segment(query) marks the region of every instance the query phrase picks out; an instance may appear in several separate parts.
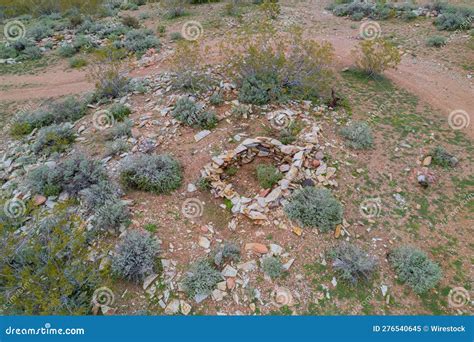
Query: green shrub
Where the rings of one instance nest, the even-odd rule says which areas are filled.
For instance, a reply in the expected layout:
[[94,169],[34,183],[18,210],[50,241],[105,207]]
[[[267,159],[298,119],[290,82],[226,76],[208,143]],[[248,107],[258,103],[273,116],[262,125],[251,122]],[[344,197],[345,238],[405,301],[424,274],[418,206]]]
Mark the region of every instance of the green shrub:
[[172,19],[180,17],[186,15],[185,6],[187,1],[183,0],[163,0],[159,2],[162,7],[163,11],[163,15],[165,19]]
[[431,151],[432,161],[434,165],[436,165],[448,168],[449,167],[454,167],[458,164],[458,159],[453,155],[446,151],[443,147],[439,146],[437,146]]
[[346,144],[355,149],[370,149],[373,145],[373,140],[372,131],[367,122],[361,121],[355,121],[340,130],[340,134],[346,139]]
[[93,185],[101,182],[107,180],[107,176],[101,161],[90,159],[82,154],[77,154],[64,160],[59,166],[62,177],[62,181],[63,189],[73,196],[77,194],[81,191]]
[[181,167],[177,161],[168,155],[137,155],[129,158],[125,160],[122,166],[120,177],[121,181],[126,187],[139,190],[152,192],[160,194],[163,193],[168,193],[180,187],[182,180]]
[[297,222],[304,227],[318,227],[321,232],[326,232],[335,228],[336,225],[342,223],[343,208],[339,201],[333,196],[330,190],[323,188],[305,187],[305,188],[298,190],[291,196],[290,201],[284,208],[285,211],[289,218]]
[[88,65],[86,64],[88,64],[86,59],[82,57],[74,57],[69,60],[69,66],[72,68],[76,68],[78,69]]
[[217,123],[217,118],[214,112],[208,111],[203,111],[202,106],[197,104],[192,100],[186,97],[181,97],[176,103],[175,107],[171,113],[174,118],[179,121],[189,126],[193,127],[197,127],[205,129],[209,129],[215,127]]
[[185,290],[188,295],[192,297],[209,295],[212,291],[218,282],[223,281],[223,278],[219,271],[215,269],[211,263],[206,259],[201,259],[193,264],[185,275],[183,281],[183,285]]
[[108,201],[101,206],[94,209],[94,216],[92,222],[95,232],[102,231],[107,231],[112,232],[116,234],[120,234],[120,228],[122,224],[128,221],[129,217],[129,212],[127,206],[119,200],[113,201]]
[[55,125],[48,126],[40,129],[37,134],[36,140],[32,146],[33,153],[48,155],[55,152],[60,153],[65,151],[76,139],[76,135],[71,126],[67,124]]
[[121,23],[125,26],[135,29],[138,29],[140,26],[139,20],[138,19],[134,17],[129,15],[126,15],[121,18]]
[[42,22],[38,22],[38,23],[28,28],[27,33],[27,37],[32,38],[37,41],[39,41],[45,38],[49,37],[53,35],[53,30]]
[[361,279],[366,280],[370,279],[377,266],[377,262],[375,258],[369,255],[358,247],[350,243],[343,242],[337,246],[331,251],[330,255],[333,260],[332,266],[339,272],[342,279],[355,283]]
[[126,118],[131,114],[131,109],[127,106],[120,103],[116,103],[111,106],[110,111],[114,119],[118,121],[122,121]]
[[117,247],[116,255],[112,258],[112,271],[120,277],[131,281],[138,282],[143,281],[145,277],[151,274],[154,270],[155,260],[159,251],[159,247],[157,242],[148,232],[144,233],[134,230],[127,233]]
[[381,74],[388,69],[397,67],[401,60],[400,52],[397,47],[387,40],[382,38],[377,38],[372,40],[362,40],[359,45],[353,52],[357,67],[369,75],[377,75]]
[[225,262],[234,261],[239,261],[240,259],[240,250],[239,246],[233,243],[229,242],[225,242],[215,249],[213,253],[213,258],[215,265],[220,266]]
[[261,265],[264,273],[270,277],[270,278],[275,279],[281,276],[283,271],[284,271],[283,266],[281,262],[278,258],[271,256],[267,256],[263,258],[262,257]]
[[2,301],[4,314],[17,315],[84,315],[91,314],[91,299],[95,289],[101,285],[97,265],[89,261],[89,247],[86,242],[86,233],[83,228],[84,223],[75,213],[66,213],[66,208],[54,209],[53,214],[39,221],[32,222],[32,228],[28,234],[10,234],[6,240],[6,231],[2,230],[0,239],[3,243],[0,253],[0,286],[2,290]]
[[71,57],[77,53],[77,50],[70,44],[65,44],[67,45],[63,45],[58,48],[58,54],[62,57]]
[[131,130],[133,126],[133,121],[129,119],[125,119],[123,122],[115,123],[110,129],[107,133],[107,138],[110,140],[124,138],[132,136],[132,132]]
[[389,260],[398,275],[399,280],[406,283],[413,288],[414,291],[419,294],[423,293],[436,286],[442,276],[442,272],[439,265],[430,260],[424,252],[416,248],[409,246],[403,246],[392,251],[389,256]]
[[210,96],[209,100],[212,105],[218,106],[224,103],[224,101],[223,96],[221,92],[217,91]]
[[41,194],[47,197],[52,196],[58,196],[62,189],[62,175],[58,167],[50,167],[46,165],[43,165],[30,171],[27,178],[27,183],[32,192],[37,194]]
[[446,38],[442,36],[432,36],[427,39],[427,46],[432,47],[441,47],[445,45],[446,45]]
[[288,35],[281,34],[266,20],[246,35],[239,36],[234,39],[229,39],[222,44],[221,51],[228,62],[228,70],[229,76],[235,79],[239,90],[239,101],[261,105],[274,101],[283,101],[289,98],[306,99],[312,99],[324,96],[329,89],[332,80],[330,66],[333,56],[333,47],[328,43],[320,44],[313,40],[303,38],[302,29],[291,29]]
[[106,153],[105,151],[106,156],[110,156],[119,155],[121,154],[129,151],[130,147],[128,143],[125,139],[120,138],[112,141],[107,142],[106,145]]
[[288,145],[286,144],[291,144],[295,141],[296,141],[298,135],[302,130],[304,127],[303,121],[295,120],[291,121],[289,125],[281,130],[279,134],[279,139],[283,144]]
[[127,33],[123,42],[124,47],[129,51],[134,52],[141,54],[147,50],[151,48],[158,48],[160,45],[160,41],[155,35],[152,30],[146,29],[135,29],[128,32]]
[[434,23],[438,30],[454,31],[457,30],[467,30],[471,28],[473,17],[474,19],[474,14],[468,16],[464,15],[460,12],[455,13],[444,13],[440,15],[435,19]]
[[171,32],[170,35],[170,40],[175,41],[182,40],[183,38],[182,34],[179,32]]
[[261,164],[257,166],[256,171],[257,179],[259,183],[259,185],[265,189],[267,189],[271,188],[280,181],[283,177],[283,175],[277,168],[272,165]]

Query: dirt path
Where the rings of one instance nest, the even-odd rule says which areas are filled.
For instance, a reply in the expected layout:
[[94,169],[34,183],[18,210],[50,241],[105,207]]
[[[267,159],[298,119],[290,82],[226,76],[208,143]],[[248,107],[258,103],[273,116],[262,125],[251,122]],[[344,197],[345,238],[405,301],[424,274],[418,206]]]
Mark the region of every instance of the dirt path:
[[[405,88],[416,95],[423,101],[430,104],[447,116],[454,110],[462,110],[470,114],[470,121],[473,121],[474,101],[474,83],[462,74],[462,70],[456,70],[441,67],[442,61],[421,59],[405,55],[398,70],[387,72],[387,76],[401,87]],[[93,89],[93,84],[87,81],[85,71],[67,70],[65,63],[48,68],[45,72],[38,75],[14,75],[0,76],[0,83],[8,89],[0,91],[0,101],[14,101],[54,97],[87,92]],[[351,51],[357,43],[359,23],[336,17],[324,9],[326,2],[312,2],[306,3],[299,3],[295,6],[283,8],[284,21],[288,17],[295,22],[303,23],[312,37],[319,40],[327,40],[333,44],[337,57],[336,61],[339,68],[350,66],[353,62]],[[470,137],[474,137],[474,121],[468,126],[463,129]],[[149,70],[141,69],[135,73],[142,75],[146,74]],[[149,72],[156,71],[156,68],[151,68]],[[20,84],[27,85],[18,88]],[[381,24],[383,29],[385,24]]]

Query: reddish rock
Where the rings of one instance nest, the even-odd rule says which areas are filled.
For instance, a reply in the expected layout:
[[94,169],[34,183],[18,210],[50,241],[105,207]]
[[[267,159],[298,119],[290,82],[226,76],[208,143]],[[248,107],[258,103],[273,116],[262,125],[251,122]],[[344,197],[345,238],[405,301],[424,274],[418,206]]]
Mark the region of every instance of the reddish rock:
[[268,253],[268,249],[264,244],[256,243],[247,243],[245,246],[245,250],[250,250],[256,253],[264,254]]
[[320,160],[315,159],[315,160],[312,161],[312,167],[316,168],[320,166],[321,163]]
[[235,278],[231,277],[229,278],[227,278],[226,283],[228,289],[230,290],[234,289],[235,285]]
[[35,205],[38,206],[42,205],[43,204],[47,201],[47,198],[45,196],[39,195],[35,195],[33,200]]

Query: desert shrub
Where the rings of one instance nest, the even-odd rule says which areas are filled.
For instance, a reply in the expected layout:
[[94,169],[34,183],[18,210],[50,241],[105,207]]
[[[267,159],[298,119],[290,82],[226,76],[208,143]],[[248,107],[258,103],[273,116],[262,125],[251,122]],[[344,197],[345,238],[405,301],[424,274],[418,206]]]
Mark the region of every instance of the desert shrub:
[[422,251],[416,248],[409,246],[402,246],[392,251],[389,256],[389,260],[398,275],[399,280],[406,283],[413,288],[414,291],[419,294],[423,293],[432,288],[438,283],[442,276],[442,272],[438,264],[429,259],[427,255]]
[[390,68],[396,68],[401,60],[400,54],[397,48],[390,41],[380,38],[370,40],[364,40],[359,43],[359,48],[353,51],[356,61],[356,65],[365,72],[370,75],[382,74],[386,70]]
[[42,55],[41,49],[34,44],[36,43],[24,38],[19,39],[19,40],[11,42],[7,44],[0,44],[0,58],[6,59],[11,58],[19,60],[20,61],[41,59]]
[[443,147],[439,146],[437,146],[431,151],[432,161],[434,165],[438,165],[444,167],[454,167],[458,164],[458,159],[453,155],[446,151]]
[[39,41],[45,38],[49,37],[53,35],[53,30],[42,22],[38,22],[38,23],[28,28],[27,33],[27,37],[31,38],[37,41]]
[[320,44],[313,40],[303,38],[303,31],[299,28],[292,29],[288,35],[279,34],[269,22],[265,21],[257,27],[249,27],[249,32],[234,39],[226,39],[221,46],[221,52],[226,57],[229,66],[228,71],[230,77],[236,79],[239,90],[239,100],[244,103],[265,104],[271,101],[282,101],[289,97],[304,98],[314,98],[322,96],[330,89],[331,79],[331,72],[329,68],[333,55],[333,47],[328,43]]
[[183,123],[187,125],[192,127],[209,128],[213,128],[217,123],[217,119],[216,115],[212,112],[208,111],[203,111],[202,105],[195,103],[192,99],[185,97],[181,97],[177,102],[175,107],[171,113],[174,118]]
[[270,0],[264,0],[260,6],[259,8],[264,15],[265,16],[270,19],[276,19],[280,15],[281,11],[280,5],[276,1]]
[[219,266],[223,264],[224,262],[235,261],[239,261],[240,259],[240,250],[239,246],[234,243],[229,242],[225,242],[215,249],[213,253],[213,258],[215,265]]
[[474,16],[474,12],[469,14],[468,12],[464,13],[460,11],[453,13],[443,13],[436,18],[434,22],[438,30],[454,31],[457,30],[467,30],[471,28],[472,23]]
[[159,251],[159,246],[156,240],[147,233],[134,230],[127,233],[121,242],[118,244],[116,254],[112,260],[112,271],[120,277],[131,281],[138,282],[143,281],[145,277],[154,271],[155,260]]
[[289,218],[297,222],[304,227],[318,227],[321,232],[326,232],[335,228],[336,225],[342,223],[343,208],[339,201],[333,196],[330,190],[323,188],[306,187],[296,191],[291,197],[289,202],[284,208],[285,211]]
[[219,271],[215,269],[211,263],[206,259],[202,259],[192,264],[190,268],[185,275],[183,281],[183,285],[185,290],[188,295],[193,297],[203,295],[201,296],[209,295],[212,291],[218,282],[222,281],[223,278]]
[[27,46],[21,53],[18,58],[20,61],[25,60],[37,60],[42,58],[42,52],[40,48],[36,46]]
[[176,189],[181,185],[182,179],[181,168],[178,162],[169,155],[138,155],[126,159],[122,165],[120,177],[121,181],[126,187],[139,190],[152,192],[160,194],[163,193],[168,193]]
[[224,101],[222,93],[218,91],[216,91],[210,96],[209,101],[211,105],[219,106],[220,105],[224,103]]
[[127,73],[124,61],[125,54],[123,50],[117,49],[109,46],[96,52],[95,59],[89,68],[88,78],[95,83],[95,92],[97,100],[116,98],[124,95],[129,89],[129,79],[126,75]]
[[201,70],[200,66],[203,62],[203,58],[201,54],[200,48],[198,43],[192,41],[182,40],[177,42],[177,45],[172,60],[172,71],[177,75],[173,80],[173,85],[174,87],[183,89],[188,91],[195,92],[208,89],[210,82],[209,77]]
[[31,133],[36,128],[41,128],[53,124],[59,124],[65,122],[73,122],[79,119],[85,115],[87,108],[87,101],[73,97],[68,97],[64,100],[54,102],[50,104],[41,106],[39,109],[26,113],[21,113],[14,118],[11,130],[12,135],[19,136]]
[[57,125],[55,124],[50,126],[44,127],[39,130],[36,137],[36,140],[32,146],[33,153],[48,155],[56,152],[58,153],[63,152],[74,142],[76,138],[76,134],[72,129],[71,125],[67,124],[61,124]]
[[111,127],[107,133],[107,138],[110,140],[124,138],[132,136],[132,132],[131,130],[133,126],[133,121],[129,119],[126,119],[122,122],[116,123]]
[[363,121],[355,121],[340,130],[340,134],[346,139],[346,144],[355,149],[367,149],[373,147],[373,140],[372,131],[367,122]]
[[163,16],[167,19],[172,19],[186,15],[185,7],[186,1],[184,0],[163,0],[159,2],[162,8],[163,14]]
[[58,54],[62,57],[71,57],[77,53],[77,50],[70,44],[66,44],[61,46],[58,48]]
[[256,174],[259,185],[265,189],[271,188],[280,181],[283,177],[283,175],[275,166],[267,164],[259,164],[256,169]]
[[[83,315],[90,314],[91,300],[94,291],[100,284],[98,266],[89,260],[89,250],[86,241],[86,234],[82,220],[74,213],[67,214],[64,208],[56,209],[52,215],[34,223],[28,234],[9,234],[8,239],[0,238],[6,242],[2,244],[0,263],[0,286],[2,290],[2,300],[4,314],[19,315]],[[1,235],[7,234],[3,229]]]
[[72,68],[81,68],[87,66],[87,64],[88,64],[86,59],[82,57],[74,57],[69,60],[69,66]]
[[158,48],[160,45],[160,41],[155,35],[152,30],[146,29],[135,29],[126,33],[125,38],[123,44],[126,50],[140,54],[144,53],[147,50],[151,48]]
[[178,41],[183,39],[183,37],[181,33],[179,32],[171,32],[170,35],[170,40],[174,41]]
[[116,103],[111,106],[110,111],[114,119],[118,121],[122,121],[126,118],[131,114],[131,109],[127,106],[120,103]]
[[109,156],[118,155],[129,151],[130,147],[126,140],[120,138],[115,140],[107,142],[106,145],[106,153],[105,151],[106,156]]
[[69,17],[69,26],[72,28],[76,28],[81,25],[84,21],[84,19],[80,13],[78,13]]
[[432,47],[441,47],[445,45],[446,45],[446,38],[442,36],[432,36],[427,39],[427,46]]
[[107,231],[119,234],[121,225],[129,219],[129,212],[127,206],[119,200],[107,202],[101,206],[95,209],[93,218],[92,222],[95,232],[102,231]]
[[281,276],[283,271],[283,266],[281,262],[278,258],[271,256],[267,256],[263,258],[262,259],[261,264],[263,272],[271,278],[273,279],[277,278]]
[[134,17],[129,15],[126,15],[121,18],[121,23],[125,26],[135,29],[138,29],[140,26],[139,20],[138,19]]
[[224,9],[224,14],[230,16],[234,17],[238,17],[241,16],[241,9],[239,5],[240,5],[238,1],[233,0],[225,4]]
[[41,194],[47,197],[52,196],[58,196],[62,189],[61,183],[62,177],[60,170],[56,167],[50,167],[46,165],[43,165],[39,167],[32,170],[28,173],[27,182],[29,187],[33,193]]
[[73,41],[72,44],[73,48],[78,52],[82,50],[82,51],[86,51],[89,52],[98,47],[98,44],[93,41],[90,37],[83,35],[77,35]]
[[370,16],[373,12],[375,7],[371,4],[363,3],[353,2],[351,3],[346,3],[340,4],[336,6],[332,9],[334,15],[339,16],[353,16],[355,15],[365,17]]
[[335,247],[330,253],[330,255],[333,261],[332,265],[339,273],[342,279],[355,283],[361,279],[366,280],[370,279],[377,266],[377,262],[375,258],[369,255],[361,249],[353,244],[344,242]]
[[202,177],[200,177],[197,182],[197,187],[201,190],[209,190],[212,188],[211,183],[211,182],[208,178]]
[[102,163],[99,161],[87,158],[86,155],[78,154],[64,160],[59,166],[62,177],[63,189],[73,196],[77,194],[82,190],[106,180],[107,176]]

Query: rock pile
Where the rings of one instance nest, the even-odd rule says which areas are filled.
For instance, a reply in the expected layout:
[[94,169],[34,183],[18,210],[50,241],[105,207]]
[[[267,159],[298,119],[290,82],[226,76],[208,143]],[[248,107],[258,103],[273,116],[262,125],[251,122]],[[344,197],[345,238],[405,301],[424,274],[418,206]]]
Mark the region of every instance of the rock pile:
[[[206,164],[200,175],[210,181],[211,191],[215,196],[225,198],[231,201],[233,214],[242,214],[253,220],[267,220],[266,213],[272,208],[284,203],[285,199],[291,195],[292,190],[297,189],[302,185],[313,185],[317,182],[326,185],[338,185],[335,181],[330,179],[335,173],[336,169],[327,167],[323,160],[323,154],[318,150],[318,145],[308,144],[303,147],[292,145],[286,145],[275,139],[267,137],[247,138],[233,150],[212,158],[211,162]],[[225,169],[233,165],[239,165],[250,163],[257,157],[270,157],[274,159],[280,171],[285,175],[273,189],[263,190],[253,198],[244,197],[237,193],[232,185],[223,178]]]

